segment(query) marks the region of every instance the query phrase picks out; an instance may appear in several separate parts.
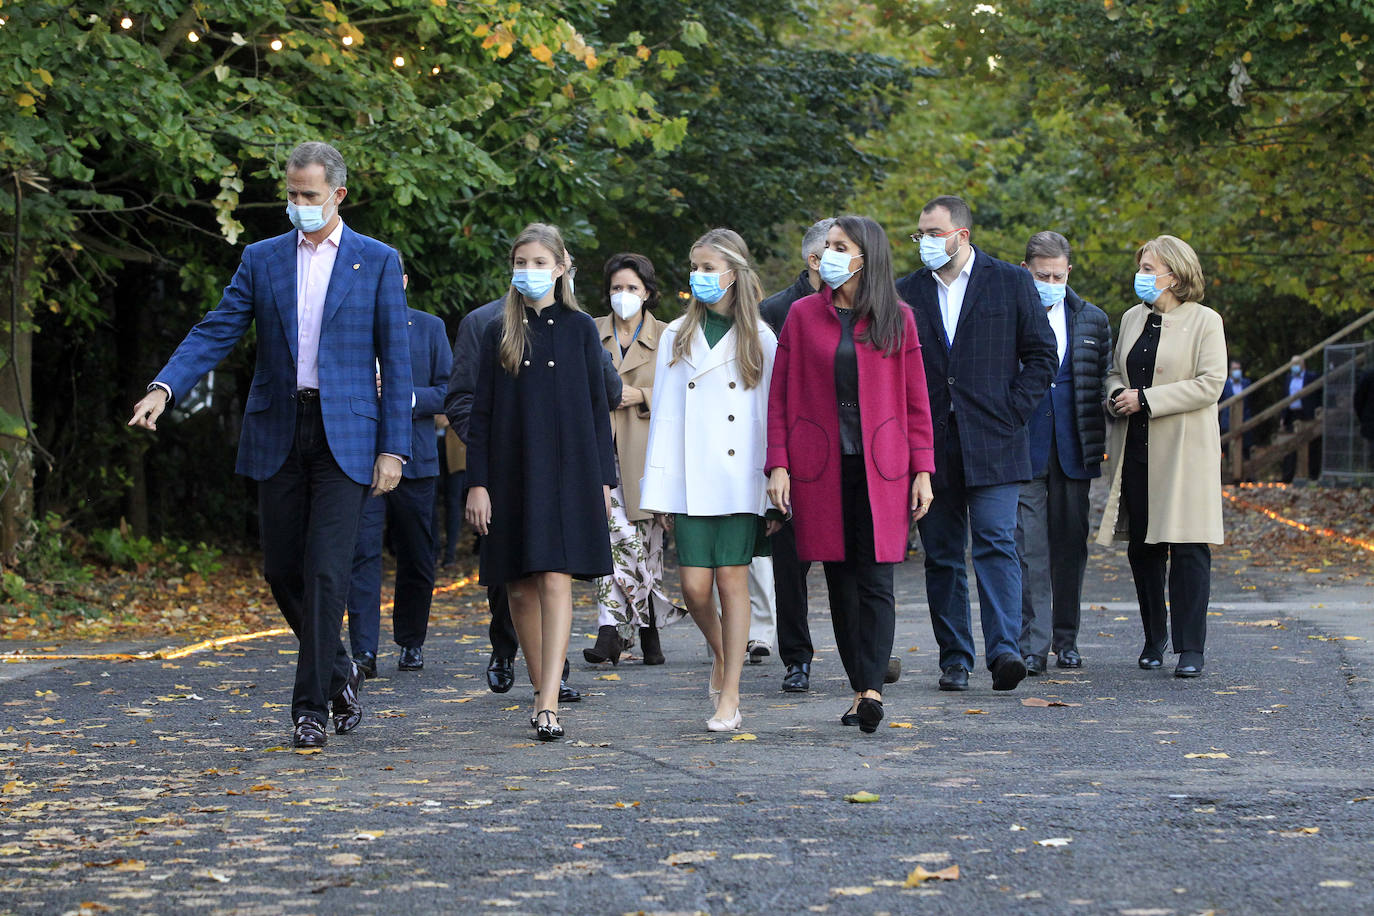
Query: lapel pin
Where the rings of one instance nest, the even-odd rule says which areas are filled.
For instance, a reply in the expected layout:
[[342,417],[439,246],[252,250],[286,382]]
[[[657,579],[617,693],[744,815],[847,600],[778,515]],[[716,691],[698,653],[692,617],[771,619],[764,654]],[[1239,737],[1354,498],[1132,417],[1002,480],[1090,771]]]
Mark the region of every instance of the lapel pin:
[[361,266],[359,263],[355,263],[353,266],[354,271],[355,270],[359,270]]

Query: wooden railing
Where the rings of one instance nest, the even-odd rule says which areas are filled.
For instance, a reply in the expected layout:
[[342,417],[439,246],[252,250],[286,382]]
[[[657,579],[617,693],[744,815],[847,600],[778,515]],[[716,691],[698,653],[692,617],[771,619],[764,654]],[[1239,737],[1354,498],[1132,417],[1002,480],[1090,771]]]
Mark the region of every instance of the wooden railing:
[[[1300,460],[1306,456],[1308,444],[1321,436],[1320,409],[1315,412],[1315,421],[1307,421],[1302,430],[1295,430],[1295,435],[1274,443],[1247,460],[1242,446],[1244,434],[1280,414],[1295,401],[1319,395],[1325,384],[1325,375],[1247,419],[1244,415],[1244,402],[1265,385],[1289,374],[1291,360],[1219,404],[1219,411],[1228,411],[1228,431],[1221,436],[1222,447],[1228,453],[1222,477],[1231,482],[1255,478],[1258,471],[1277,463],[1290,454],[1299,453]],[[1370,311],[1299,355],[1304,362],[1323,351],[1325,347],[1349,336],[1374,321],[1374,311]]]

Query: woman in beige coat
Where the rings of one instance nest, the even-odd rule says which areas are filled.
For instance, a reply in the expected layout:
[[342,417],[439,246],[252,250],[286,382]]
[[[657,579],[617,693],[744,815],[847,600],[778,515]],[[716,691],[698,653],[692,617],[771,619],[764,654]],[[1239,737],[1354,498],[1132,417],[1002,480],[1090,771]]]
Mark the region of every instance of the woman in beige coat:
[[644,664],[653,666],[664,662],[657,628],[681,618],[686,612],[672,604],[663,591],[663,553],[665,525],[640,508],[640,481],[644,468],[649,431],[657,348],[664,324],[649,311],[659,302],[658,288],[652,263],[642,255],[622,252],[607,260],[604,272],[604,295],[612,313],[595,320],[605,349],[611,354],[624,387],[621,403],[613,406],[611,419],[621,484],[612,491],[611,547],[614,570],[612,575],[597,580],[599,626],[596,644],[582,653],[588,662],[618,664],[620,653],[632,644],[638,630]]
[[[1210,546],[1223,543],[1217,400],[1225,380],[1227,360],[1222,317],[1200,303],[1206,286],[1196,252],[1179,238],[1162,235],[1143,245],[1136,254],[1135,292],[1143,300],[1124,314],[1117,339],[1114,366],[1105,383],[1108,413],[1115,419],[1109,438],[1109,496],[1097,542],[1108,546],[1114,538],[1128,540],[1128,558],[1135,583],[1146,641],[1137,664],[1147,670],[1161,668],[1168,635],[1168,614],[1172,612],[1172,642],[1179,659],[1174,675],[1193,678],[1202,674],[1210,584]],[[1168,604],[1164,601],[1167,566]]]

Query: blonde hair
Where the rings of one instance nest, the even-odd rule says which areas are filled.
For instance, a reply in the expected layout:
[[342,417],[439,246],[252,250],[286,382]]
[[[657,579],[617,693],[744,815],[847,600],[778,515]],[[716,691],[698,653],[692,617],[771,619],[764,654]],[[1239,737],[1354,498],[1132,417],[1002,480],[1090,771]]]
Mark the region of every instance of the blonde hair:
[[[716,228],[707,232],[694,243],[689,251],[704,247],[712,248],[723,257],[735,275],[734,281],[724,294],[736,328],[736,355],[742,383],[746,389],[755,388],[762,380],[764,357],[758,330],[759,320],[759,304],[763,297],[761,283],[751,262],[747,245],[739,234],[728,228]],[[690,301],[673,345],[669,365],[673,365],[690,352],[696,329],[701,326],[708,306],[693,295]]]
[[1141,245],[1134,258],[1138,267],[1145,253],[1155,254],[1174,277],[1174,282],[1169,288],[1181,302],[1201,302],[1205,294],[1205,279],[1199,259],[1192,247],[1179,238],[1169,235],[1161,235]]
[[[503,312],[503,329],[499,351],[501,365],[511,376],[518,374],[528,347],[528,331],[523,310],[532,304],[512,285],[507,292]],[[525,227],[512,244],[510,258],[513,266],[515,252],[524,245],[534,243],[546,248],[562,266],[566,261],[567,253],[561,233],[555,225],[541,223],[532,223]],[[581,311],[574,297],[571,274],[566,270],[555,281],[555,301],[574,311]]]

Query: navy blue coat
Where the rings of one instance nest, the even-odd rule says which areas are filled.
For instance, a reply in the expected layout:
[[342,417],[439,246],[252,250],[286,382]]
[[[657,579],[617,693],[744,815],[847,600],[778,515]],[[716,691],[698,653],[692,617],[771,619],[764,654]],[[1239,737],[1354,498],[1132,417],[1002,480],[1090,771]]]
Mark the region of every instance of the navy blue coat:
[[1091,479],[1099,476],[1106,444],[1106,426],[1103,385],[1111,369],[1113,348],[1109,320],[1103,311],[1068,288],[1065,297],[1068,331],[1065,357],[1050,387],[1034,411],[1028,424],[1033,474],[1037,477],[1047,472],[1051,436],[1055,439],[1061,470],[1071,479]]
[[931,484],[937,490],[947,485],[943,470],[951,407],[955,413],[966,486],[984,486],[1024,481],[1032,477],[1026,424],[1032,410],[1042,398],[1057,368],[1057,344],[1029,272],[1018,266],[993,258],[975,247],[975,259],[961,309],[952,349],[947,341],[934,276],[925,267],[897,281],[898,296],[913,308],[926,372],[934,434],[936,471]]
[[439,473],[438,449],[433,416],[444,412],[444,401],[451,369],[452,353],[447,341],[445,324],[437,316],[409,308],[407,314],[413,389],[415,401],[412,411],[412,438],[411,459],[403,468],[403,476],[410,478],[434,477]]
[[492,503],[492,522],[481,544],[481,584],[499,585],[539,572],[564,572],[583,580],[611,574],[612,566],[603,485],[614,486],[617,478],[602,358],[604,351],[594,321],[587,315],[556,303],[539,312],[525,308],[529,331],[526,356],[517,376],[502,367],[499,352],[504,322],[494,320],[484,332],[471,413],[468,419],[467,486],[486,486]]

